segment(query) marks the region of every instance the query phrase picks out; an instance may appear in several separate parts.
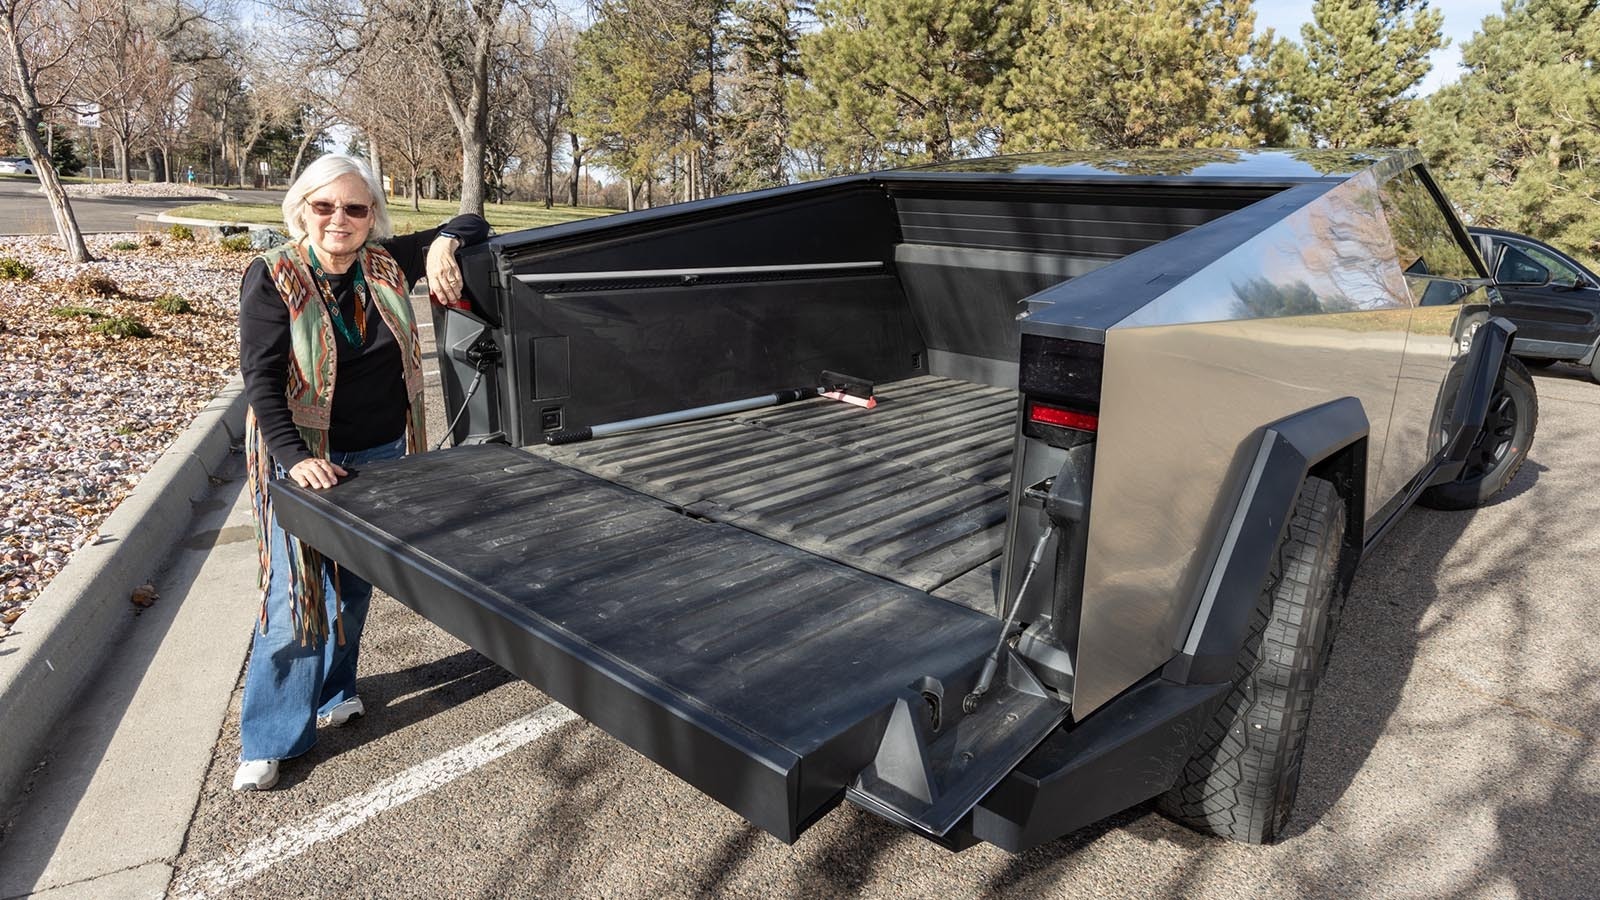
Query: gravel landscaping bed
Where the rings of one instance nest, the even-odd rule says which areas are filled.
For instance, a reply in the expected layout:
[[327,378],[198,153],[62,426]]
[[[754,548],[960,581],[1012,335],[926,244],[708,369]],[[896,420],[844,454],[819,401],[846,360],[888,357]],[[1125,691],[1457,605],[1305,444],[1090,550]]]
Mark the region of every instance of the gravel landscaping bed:
[[[0,241],[0,639],[79,546],[92,541],[100,524],[190,421],[237,371],[238,283],[251,253],[223,251],[218,245],[116,234],[89,236],[89,248],[101,261],[80,265],[67,262],[53,237],[8,237]],[[126,336],[143,324],[149,337]],[[15,260],[33,271],[29,276],[6,260]]]
[[220,191],[179,182],[169,183],[144,183],[101,182],[97,183],[63,185],[68,196],[99,197],[103,198],[122,197],[192,198],[201,197],[226,200],[229,196]]

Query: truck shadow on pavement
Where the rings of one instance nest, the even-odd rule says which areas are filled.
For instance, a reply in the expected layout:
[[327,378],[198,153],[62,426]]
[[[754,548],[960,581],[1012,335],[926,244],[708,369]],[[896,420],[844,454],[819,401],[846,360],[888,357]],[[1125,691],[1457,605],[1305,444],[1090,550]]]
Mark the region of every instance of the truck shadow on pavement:
[[[909,856],[927,867],[967,872],[944,885],[950,895],[1008,897],[1027,890],[1060,895],[1068,877],[1142,896],[1190,896],[1265,893],[1330,897],[1429,886],[1441,896],[1474,896],[1486,887],[1531,896],[1590,896],[1600,876],[1600,844],[1592,825],[1600,819],[1600,701],[1592,687],[1600,668],[1589,601],[1593,563],[1573,567],[1573,555],[1600,559],[1600,495],[1568,488],[1584,481],[1582,473],[1552,471],[1531,458],[1499,498],[1478,511],[1412,510],[1364,562],[1346,602],[1341,630],[1314,707],[1296,809],[1278,845],[1252,848],[1196,834],[1155,814],[1145,803],[1015,857],[982,845],[967,851],[953,870],[948,853],[846,804],[786,853],[799,883],[823,896],[876,896],[885,886],[881,869]],[[698,896],[738,893],[740,875],[784,856],[747,825],[719,841],[711,856],[678,873]],[[1584,439],[1571,428],[1550,442]]]
[[476,651],[464,650],[454,654],[395,671],[358,678],[357,689],[366,706],[366,716],[344,727],[319,729],[317,743],[304,755],[282,769],[281,783],[286,789],[309,777],[317,765],[420,722],[457,708],[479,696],[518,679]]
[[[1600,870],[1595,822],[1600,820],[1596,744],[1600,705],[1594,690],[1596,642],[1590,620],[1568,621],[1562,608],[1589,608],[1594,572],[1573,569],[1574,557],[1594,559],[1600,497],[1565,486],[1581,473],[1553,472],[1531,459],[1505,491],[1482,509],[1462,512],[1412,511],[1364,564],[1353,587],[1331,664],[1313,711],[1300,795],[1285,838],[1287,848],[1308,837],[1306,852],[1283,858],[1303,893],[1329,893],[1371,877],[1396,879],[1400,871],[1453,897],[1507,889],[1524,896],[1591,896]],[[1339,835],[1354,826],[1370,832],[1357,843]]]

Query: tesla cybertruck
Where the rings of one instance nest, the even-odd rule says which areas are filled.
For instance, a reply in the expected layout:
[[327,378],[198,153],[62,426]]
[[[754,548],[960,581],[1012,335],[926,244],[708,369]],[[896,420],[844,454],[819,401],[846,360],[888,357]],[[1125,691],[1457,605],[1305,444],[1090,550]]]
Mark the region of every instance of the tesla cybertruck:
[[1515,326],[1493,315],[1497,289],[1467,234],[1414,151],[1212,151],[1007,156],[846,177],[507,234],[463,253],[469,300],[433,313],[455,448],[368,467],[325,492],[276,481],[271,494],[284,526],[504,667],[784,842],[845,800],[955,849],[983,840],[1019,852],[1156,796],[1165,813],[1204,831],[1258,843],[1275,839],[1292,806],[1310,709],[1346,589],[1360,559],[1413,502],[1460,509],[1485,502],[1517,472],[1532,439],[1538,410],[1532,380],[1507,350]]

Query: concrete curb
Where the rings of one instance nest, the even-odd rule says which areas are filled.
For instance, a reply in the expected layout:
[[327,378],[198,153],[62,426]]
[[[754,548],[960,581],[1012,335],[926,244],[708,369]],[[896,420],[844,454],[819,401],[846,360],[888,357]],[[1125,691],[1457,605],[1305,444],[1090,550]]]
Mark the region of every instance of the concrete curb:
[[181,224],[190,226],[211,228],[234,227],[249,229],[274,229],[280,231],[284,230],[282,223],[275,224],[234,221],[225,221],[173,216],[163,212],[152,216],[138,216],[139,219],[158,222],[164,224]]
[[0,645],[0,776],[0,810],[10,809],[25,785],[27,775],[45,753],[49,737],[84,686],[118,644],[117,637],[136,612],[129,599],[133,589],[150,580],[164,562],[174,536],[183,534],[193,515],[193,504],[211,489],[210,479],[242,437],[245,399],[241,380],[236,377],[203,409],[102,524],[95,542],[78,549]]

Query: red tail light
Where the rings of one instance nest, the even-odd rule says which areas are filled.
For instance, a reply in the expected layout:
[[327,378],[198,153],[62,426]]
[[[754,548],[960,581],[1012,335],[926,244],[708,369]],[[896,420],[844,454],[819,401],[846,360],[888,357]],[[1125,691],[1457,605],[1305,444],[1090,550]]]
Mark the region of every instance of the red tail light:
[[1098,419],[1096,415],[1061,408],[1033,402],[1029,408],[1029,418],[1032,422],[1092,433],[1097,431]]
[[466,311],[470,311],[472,307],[464,294],[456,302],[447,302],[434,293],[430,291],[429,296],[430,302],[448,309],[454,309]]

